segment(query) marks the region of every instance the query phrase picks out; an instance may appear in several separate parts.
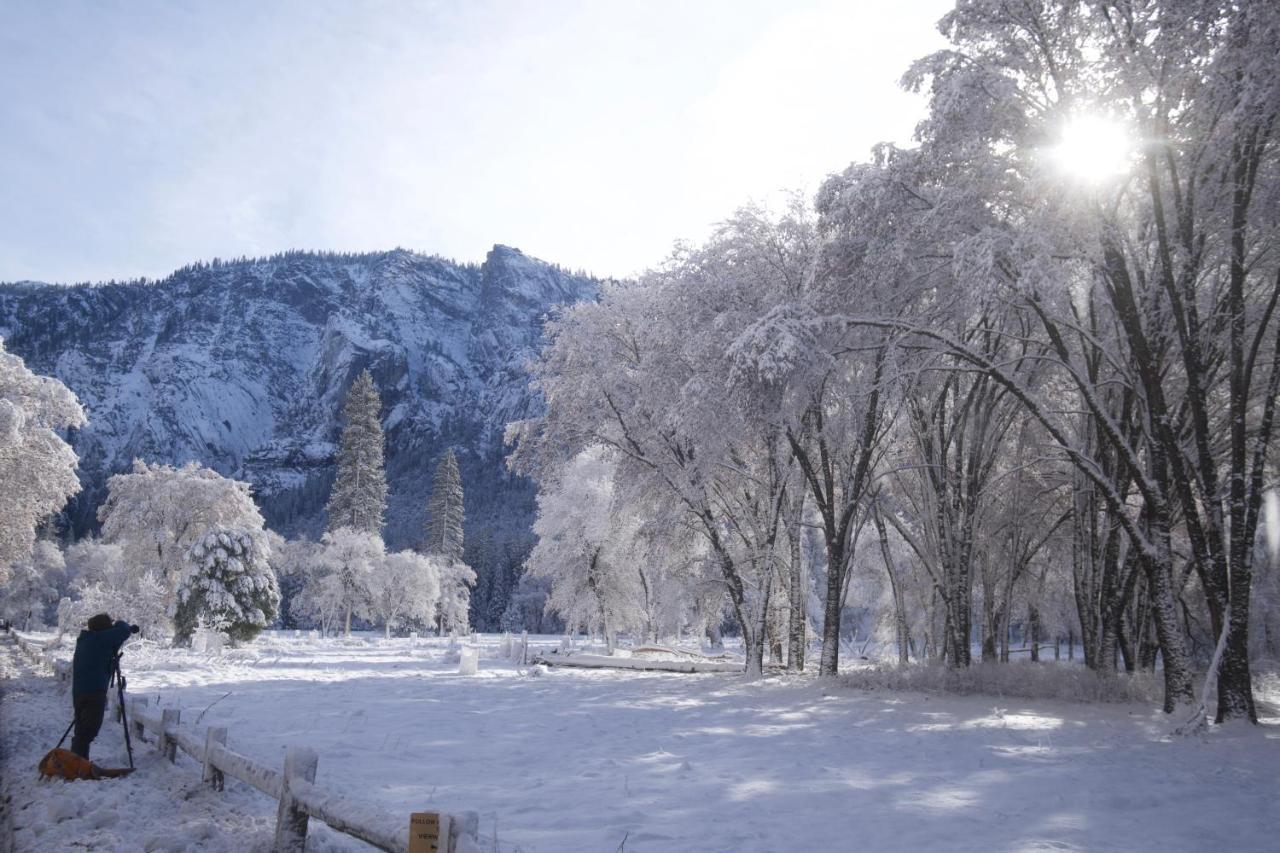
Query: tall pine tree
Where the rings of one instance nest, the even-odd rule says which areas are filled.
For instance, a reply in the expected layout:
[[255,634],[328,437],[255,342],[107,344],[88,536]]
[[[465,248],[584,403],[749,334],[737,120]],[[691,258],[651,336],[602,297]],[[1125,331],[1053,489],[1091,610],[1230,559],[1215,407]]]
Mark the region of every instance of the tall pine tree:
[[449,448],[437,467],[427,508],[426,537],[423,548],[428,554],[442,556],[445,565],[441,580],[441,593],[437,608],[437,629],[442,633],[446,630],[465,632],[468,628],[470,589],[476,578],[475,573],[464,563],[464,497],[456,455]]
[[455,561],[462,561],[464,556],[464,542],[463,525],[464,521],[463,492],[457,460],[453,450],[448,449],[436,469],[427,509],[425,552],[440,555]]
[[381,400],[369,371],[365,369],[351,386],[343,411],[345,424],[340,441],[337,472],[327,509],[329,532],[345,527],[377,535],[381,534],[387,499],[387,489],[384,465],[384,441],[380,418]]

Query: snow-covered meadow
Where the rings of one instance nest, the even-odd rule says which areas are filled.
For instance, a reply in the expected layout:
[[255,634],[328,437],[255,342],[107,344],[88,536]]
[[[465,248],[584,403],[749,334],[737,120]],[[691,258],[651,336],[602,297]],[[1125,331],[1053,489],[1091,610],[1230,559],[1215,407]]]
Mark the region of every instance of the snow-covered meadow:
[[[288,745],[308,745],[320,753],[318,784],[394,810],[479,811],[485,850],[496,831],[499,851],[563,853],[574,851],[1145,850],[1268,849],[1280,835],[1280,692],[1275,681],[1260,680],[1266,725],[1220,727],[1206,738],[1169,738],[1172,721],[1148,704],[1096,704],[854,690],[829,680],[775,676],[751,682],[736,674],[687,674],[525,667],[501,659],[498,636],[481,636],[480,672],[462,677],[447,641],[358,637],[345,641],[266,635],[248,647],[213,656],[146,645],[126,651],[130,690],[166,707],[181,707],[183,722],[228,727],[230,746],[274,766]],[[108,724],[97,748],[100,761],[124,760],[119,727]],[[76,797],[80,812],[93,812],[91,799],[110,788],[79,785],[43,795]],[[155,820],[182,823],[189,805],[175,798]],[[153,765],[122,785],[153,786],[152,771],[169,780],[171,769]],[[321,833],[320,849],[359,849],[336,834]],[[223,849],[207,839],[175,849]],[[192,789],[198,789],[198,768],[187,762]],[[538,638],[533,648],[551,648],[555,638]]]

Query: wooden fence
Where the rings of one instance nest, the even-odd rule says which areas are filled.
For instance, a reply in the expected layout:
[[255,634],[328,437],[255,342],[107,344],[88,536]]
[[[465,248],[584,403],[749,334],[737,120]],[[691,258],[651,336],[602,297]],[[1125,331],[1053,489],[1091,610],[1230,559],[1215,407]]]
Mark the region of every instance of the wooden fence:
[[[210,726],[201,733],[182,726],[179,708],[150,709],[147,697],[127,697],[129,723],[138,742],[150,740],[170,762],[176,762],[179,750],[201,765],[203,781],[220,791],[229,775],[279,802],[274,847],[280,853],[301,853],[304,849],[309,820],[312,816],[336,830],[385,851],[407,853],[409,845],[409,812],[399,815],[325,791],[314,783],[319,758],[314,751],[303,747],[288,747],[282,770],[273,769],[227,747],[228,729]],[[441,853],[460,853],[467,848],[478,850],[479,820],[475,811],[451,815],[440,814]],[[44,652],[43,645],[11,632],[19,647],[35,661],[50,665],[59,681],[70,682],[70,665]],[[112,708],[118,716],[114,691],[108,692]]]

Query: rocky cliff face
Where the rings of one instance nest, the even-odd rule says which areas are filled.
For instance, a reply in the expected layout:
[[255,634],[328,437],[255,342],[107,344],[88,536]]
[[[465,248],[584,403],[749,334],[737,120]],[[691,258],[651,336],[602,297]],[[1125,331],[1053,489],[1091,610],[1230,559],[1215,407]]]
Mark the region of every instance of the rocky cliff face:
[[597,283],[497,245],[478,268],[401,250],[369,255],[286,254],[273,259],[191,266],[160,282],[69,286],[24,283],[0,285],[0,337],[37,372],[55,375],[77,393],[89,412],[90,424],[72,436],[85,488],[69,508],[70,521],[79,532],[90,528],[109,475],[128,467],[134,457],[176,464],[195,459],[225,474],[251,482],[270,525],[286,535],[320,532],[331,478],[339,412],[349,383],[367,366],[382,393],[390,497],[387,531],[388,544],[399,548],[419,542],[432,471],[444,448],[454,446],[462,463],[470,523],[527,530],[532,504],[530,487],[503,471],[501,439],[505,424],[536,407],[522,366],[540,342],[542,320],[553,307],[595,296]]

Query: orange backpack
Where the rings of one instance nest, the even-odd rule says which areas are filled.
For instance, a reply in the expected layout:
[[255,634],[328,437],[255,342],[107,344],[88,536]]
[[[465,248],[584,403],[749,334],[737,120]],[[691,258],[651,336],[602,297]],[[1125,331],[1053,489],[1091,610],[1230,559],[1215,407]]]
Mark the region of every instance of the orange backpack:
[[99,767],[87,759],[65,749],[56,748],[47,753],[39,763],[39,771],[42,776],[50,778],[60,777],[67,780],[93,780],[105,778],[113,778],[127,775],[133,771],[129,768],[113,769]]

